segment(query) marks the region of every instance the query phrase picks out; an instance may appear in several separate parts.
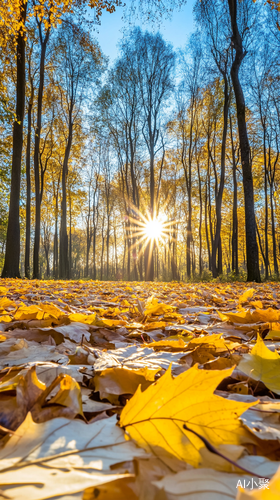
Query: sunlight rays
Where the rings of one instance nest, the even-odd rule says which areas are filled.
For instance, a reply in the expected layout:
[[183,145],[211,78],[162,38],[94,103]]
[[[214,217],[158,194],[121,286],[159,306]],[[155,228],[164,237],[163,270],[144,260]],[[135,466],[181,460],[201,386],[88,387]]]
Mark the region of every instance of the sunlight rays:
[[164,211],[165,206],[162,211],[156,216],[152,217],[147,209],[146,216],[134,206],[130,208],[133,215],[128,218],[130,223],[132,235],[132,243],[131,250],[135,249],[139,246],[139,251],[138,258],[144,252],[147,246],[151,247],[149,254],[155,246],[159,247],[160,243],[165,245],[167,240],[176,241],[172,234],[176,229],[175,228],[179,221],[177,220],[168,220],[167,216]]

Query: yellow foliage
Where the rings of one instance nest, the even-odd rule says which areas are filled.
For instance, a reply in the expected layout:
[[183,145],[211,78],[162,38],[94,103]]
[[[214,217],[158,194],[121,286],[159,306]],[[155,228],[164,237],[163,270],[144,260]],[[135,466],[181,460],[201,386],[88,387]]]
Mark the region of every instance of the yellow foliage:
[[262,381],[269,389],[278,394],[280,394],[280,357],[278,353],[270,351],[266,346],[260,335],[258,335],[257,342],[250,354],[245,354],[239,364],[238,368],[243,372],[253,379]]
[[217,371],[198,370],[197,365],[173,379],[171,372],[171,368],[155,383],[143,392],[138,388],[134,396],[128,401],[121,415],[120,425],[137,444],[165,460],[170,454],[196,467],[201,466],[203,459],[200,451],[205,447],[202,440],[194,434],[183,429],[184,423],[189,428],[204,437],[215,447],[225,443],[238,445],[250,440],[247,432],[240,423],[238,417],[252,405],[224,399],[214,394],[214,390],[221,381],[232,373],[232,369]]

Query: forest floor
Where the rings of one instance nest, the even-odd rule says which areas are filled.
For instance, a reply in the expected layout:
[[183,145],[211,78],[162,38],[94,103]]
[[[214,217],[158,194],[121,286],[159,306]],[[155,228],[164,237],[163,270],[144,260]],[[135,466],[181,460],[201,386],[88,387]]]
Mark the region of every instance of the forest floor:
[[275,500],[280,498],[280,354],[280,283],[248,284],[244,283],[219,284],[215,283],[170,283],[0,280],[0,499],[21,500],[61,499],[136,500]]

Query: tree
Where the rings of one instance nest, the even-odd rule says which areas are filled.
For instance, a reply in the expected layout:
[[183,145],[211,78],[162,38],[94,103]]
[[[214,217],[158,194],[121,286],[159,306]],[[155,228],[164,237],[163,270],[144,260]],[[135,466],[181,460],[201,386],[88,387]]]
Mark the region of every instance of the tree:
[[202,25],[206,30],[207,35],[206,44],[210,46],[211,55],[223,80],[223,119],[220,164],[220,181],[216,191],[216,225],[212,248],[212,267],[213,277],[217,277],[222,270],[217,268],[217,252],[220,244],[222,216],[222,203],[225,180],[226,156],[226,149],[229,107],[230,103],[230,85],[229,76],[231,47],[229,43],[229,36],[228,23],[225,22],[228,13],[223,3],[217,2],[210,0],[203,0],[197,7],[198,14],[198,18]]
[[65,148],[62,171],[62,191],[61,214],[60,236],[59,259],[59,274],[61,278],[69,278],[68,247],[67,220],[67,185],[68,167],[75,128],[78,126],[83,104],[84,106],[89,85],[93,83],[98,83],[98,79],[104,66],[104,60],[101,52],[98,46],[82,28],[68,19],[58,33],[55,43],[54,55],[57,69],[55,74],[56,84],[60,93],[60,101],[61,109],[66,127],[65,142]]
[[[22,148],[23,146],[23,126],[25,103],[25,56],[26,34],[26,22],[36,14],[39,23],[43,22],[45,28],[48,33],[51,26],[57,25],[61,21],[61,16],[67,12],[71,12],[74,7],[78,13],[78,8],[84,4],[78,0],[49,0],[45,2],[33,3],[32,7],[28,4],[28,0],[14,0],[11,10],[9,0],[3,0],[0,5],[0,27],[5,26],[11,37],[15,38],[17,69],[16,92],[16,117],[13,127],[13,143],[11,184],[9,214],[4,268],[2,272],[2,277],[19,277],[20,239],[19,210],[21,171]],[[104,8],[112,12],[118,4],[118,0],[107,0],[103,1],[95,0],[91,0],[91,7],[95,7],[98,20]],[[38,117],[37,125],[40,125],[40,117]],[[45,37],[45,41],[42,46],[46,43],[49,37]],[[40,93],[43,89],[42,80]],[[44,57],[41,60],[43,64]]]
[[[192,181],[193,159],[196,145],[195,136],[198,134],[196,128],[198,116],[197,117],[199,103],[201,80],[202,46],[198,37],[194,36],[191,40],[185,54],[182,54],[182,67],[183,79],[179,85],[176,100],[177,113],[175,126],[178,143],[180,160],[183,167],[185,179],[188,202],[187,218],[186,239],[186,269],[187,277],[190,278],[191,274],[191,254],[192,232],[192,199],[193,185]],[[190,53],[191,57],[186,57],[186,53]]]
[[[142,131],[149,155],[150,195],[150,204],[149,209],[152,220],[157,216],[156,209],[155,163],[155,159],[156,155],[162,146],[157,147],[160,135],[160,119],[163,105],[166,101],[174,87],[173,78],[173,71],[175,63],[175,55],[170,44],[167,44],[159,33],[154,35],[147,32],[143,33],[137,28],[130,34],[130,44],[136,47],[137,75],[142,107],[143,107],[143,126]],[[145,279],[151,282],[154,278],[153,244],[150,242],[145,251]]]
[[20,277],[19,270],[20,248],[20,235],[19,212],[20,190],[21,164],[23,141],[23,126],[25,103],[25,27],[27,8],[27,3],[23,0],[18,1],[16,15],[16,26],[14,29],[16,40],[16,54],[17,72],[16,95],[16,116],[13,125],[13,142],[12,165],[11,185],[9,211],[5,259],[4,266],[2,272],[2,277],[11,277],[16,278]]
[[[238,23],[239,17],[239,10],[243,7],[235,0],[228,0],[229,11],[230,15],[232,32],[232,46],[235,52],[233,62],[231,68],[231,77],[235,96],[240,147],[243,178],[243,184],[245,207],[246,241],[247,269],[247,281],[253,281],[260,282],[258,247],[256,237],[256,227],[254,201],[254,195],[252,169],[250,154],[250,149],[247,130],[246,119],[246,111],[244,95],[239,76],[239,71],[243,60],[246,54],[243,44],[243,40],[240,32]],[[242,17],[247,21],[249,13],[245,11],[247,4],[244,8],[245,16]],[[243,35],[247,33],[243,28]]]

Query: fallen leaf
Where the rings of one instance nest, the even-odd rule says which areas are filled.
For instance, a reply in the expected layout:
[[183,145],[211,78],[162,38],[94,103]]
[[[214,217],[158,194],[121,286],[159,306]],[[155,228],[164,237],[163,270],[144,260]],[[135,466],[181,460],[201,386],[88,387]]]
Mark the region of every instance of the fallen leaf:
[[266,346],[259,334],[257,340],[257,341],[250,354],[245,354],[240,362],[238,366],[239,370],[243,372],[253,379],[262,381],[269,389],[278,394],[280,394],[280,357],[278,353],[270,351]]
[[175,500],[175,498],[179,500],[235,500],[237,488],[237,484],[239,479],[250,481],[251,479],[248,475],[242,476],[239,475],[216,471],[210,468],[201,468],[201,469],[181,471],[176,474],[166,476],[162,479],[152,483],[160,489],[163,489],[166,495],[165,500]]
[[[280,466],[276,473],[268,484],[267,483],[268,489],[263,486],[261,489],[250,491],[239,488],[236,498],[236,500],[279,500],[280,494]],[[263,484],[265,484],[265,480],[262,480]]]
[[239,303],[241,304],[248,301],[249,298],[250,300],[253,296],[255,292],[255,289],[253,288],[251,288],[247,290],[239,297]]
[[122,394],[134,394],[140,384],[144,391],[155,379],[155,375],[160,371],[160,368],[152,369],[147,368],[147,367],[136,370],[130,369],[126,367],[116,367],[104,370],[99,374],[95,375],[94,379],[95,391],[99,391],[101,399],[108,399],[113,404],[119,404],[118,396]]
[[221,381],[232,373],[232,369],[220,371],[214,371],[199,370],[197,365],[173,379],[171,373],[171,368],[155,383],[143,392],[139,387],[134,396],[129,400],[121,414],[120,424],[137,444],[160,456],[165,458],[167,454],[175,455],[179,459],[196,467],[201,466],[202,460],[200,450],[204,445],[200,438],[182,428],[184,424],[208,440],[212,445],[217,446],[224,443],[231,444],[242,444],[250,439],[248,433],[239,422],[238,417],[252,405],[230,401],[213,394],[214,390]]

